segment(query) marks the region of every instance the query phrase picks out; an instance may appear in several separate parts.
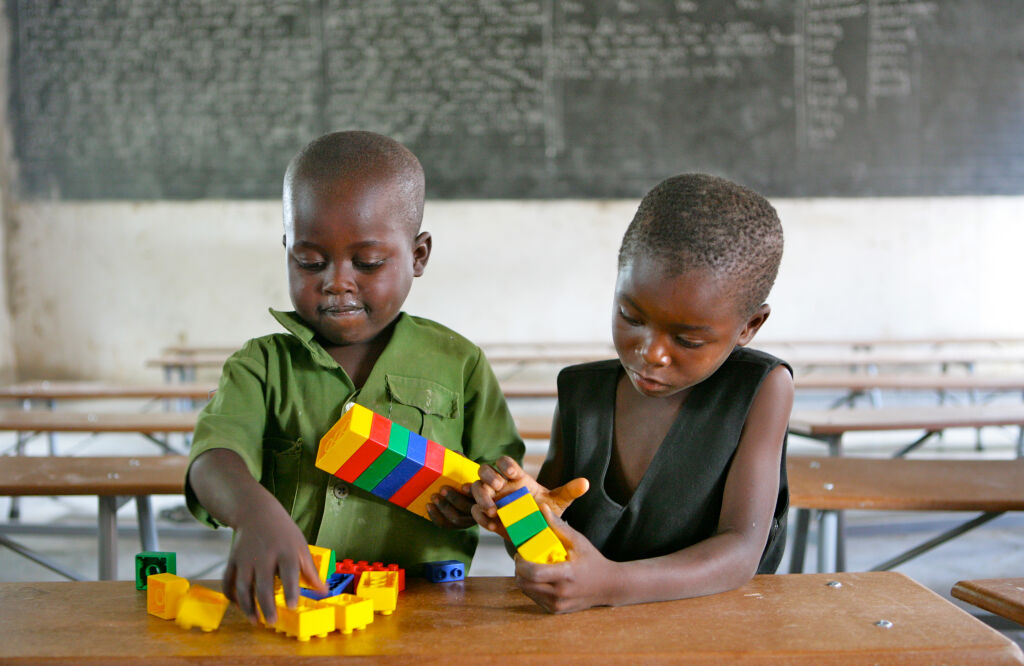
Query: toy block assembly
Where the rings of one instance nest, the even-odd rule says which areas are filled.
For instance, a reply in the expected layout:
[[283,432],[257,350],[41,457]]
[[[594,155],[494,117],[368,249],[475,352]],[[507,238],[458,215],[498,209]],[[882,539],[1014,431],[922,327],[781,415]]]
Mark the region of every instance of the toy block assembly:
[[567,554],[564,547],[550,528],[534,499],[527,489],[523,487],[495,501],[499,518],[520,555],[526,560],[541,563],[553,563],[565,561]]
[[321,603],[333,607],[335,614],[335,627],[343,633],[348,634],[357,629],[362,630],[373,621],[374,606],[372,600],[349,594],[345,593],[323,599]]
[[225,595],[200,585],[190,587],[181,600],[175,620],[178,625],[185,629],[197,626],[204,632],[209,632],[218,628],[229,603]]
[[147,590],[147,576],[162,573],[176,574],[176,553],[163,551],[145,551],[137,554],[135,560],[136,582],[136,590]]
[[157,617],[168,620],[176,619],[181,602],[188,590],[190,585],[187,579],[171,573],[160,573],[151,575],[147,578],[147,612]]
[[324,638],[336,629],[335,620],[335,611],[333,607],[305,597],[300,597],[294,609],[288,608],[286,604],[282,603],[277,604],[277,620],[274,626],[275,631],[281,632],[302,642],[308,641],[313,636]]
[[359,579],[362,573],[366,571],[392,571],[398,573],[399,587],[399,591],[405,590],[405,570],[401,568],[396,564],[391,564],[385,565],[380,562],[375,562],[371,564],[364,561],[353,562],[351,559],[344,559],[336,565],[336,572],[350,574],[354,575],[353,590],[358,585]]
[[423,437],[356,403],[349,409],[321,439],[315,464],[319,468],[360,488],[428,519],[426,507],[443,486],[458,488],[479,479],[479,465],[460,454]]
[[353,584],[354,578],[354,574],[349,574],[333,573],[328,576],[326,582],[328,588],[327,592],[321,595],[311,589],[305,588],[300,588],[300,594],[305,597],[315,600],[321,600],[341,594]]
[[431,582],[436,583],[458,581],[464,579],[465,568],[462,562],[457,560],[445,560],[447,561],[428,562],[423,564],[425,578]]

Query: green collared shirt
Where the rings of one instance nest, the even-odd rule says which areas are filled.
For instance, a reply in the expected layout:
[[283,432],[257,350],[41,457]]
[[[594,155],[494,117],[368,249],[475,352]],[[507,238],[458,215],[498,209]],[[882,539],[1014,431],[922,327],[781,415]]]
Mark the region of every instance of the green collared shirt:
[[[449,329],[427,319],[400,314],[392,336],[362,388],[357,390],[348,375],[314,338],[314,333],[294,312],[270,312],[290,332],[251,339],[225,362],[217,392],[198,417],[189,460],[212,448],[230,448],[242,457],[252,475],[280,501],[311,543],[336,550],[338,558],[396,563],[416,573],[421,562],[457,559],[468,565],[478,542],[478,529],[451,530],[438,528],[429,521],[343,481],[314,466],[319,440],[337,420],[351,400],[478,462],[491,462],[506,454],[520,462],[525,450],[492,369],[478,347]],[[200,521],[218,527],[186,483],[187,506]]]

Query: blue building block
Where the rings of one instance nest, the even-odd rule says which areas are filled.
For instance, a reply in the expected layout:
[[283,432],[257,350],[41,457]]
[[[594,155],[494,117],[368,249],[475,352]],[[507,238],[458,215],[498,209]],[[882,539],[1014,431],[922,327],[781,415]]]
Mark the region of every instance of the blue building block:
[[326,582],[328,590],[323,594],[318,594],[313,590],[306,588],[300,588],[300,594],[308,598],[316,600],[321,600],[329,597],[336,596],[345,592],[353,582],[354,578],[353,574],[332,573],[327,577]]
[[501,508],[508,504],[525,495],[530,491],[524,486],[509,494],[504,496],[494,501],[497,508]]
[[424,570],[424,576],[431,582],[436,583],[463,580],[465,576],[465,568],[462,562],[457,560],[428,562],[423,564]]

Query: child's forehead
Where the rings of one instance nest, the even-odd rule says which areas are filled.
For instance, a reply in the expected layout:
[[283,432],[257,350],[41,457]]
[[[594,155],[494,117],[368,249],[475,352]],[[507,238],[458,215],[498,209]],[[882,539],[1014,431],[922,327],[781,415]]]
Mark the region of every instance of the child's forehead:
[[702,303],[726,306],[728,310],[734,310],[738,304],[739,291],[736,278],[725,272],[697,263],[680,264],[652,257],[635,257],[624,262],[618,271],[617,290],[624,297],[646,297],[666,301],[697,295]]

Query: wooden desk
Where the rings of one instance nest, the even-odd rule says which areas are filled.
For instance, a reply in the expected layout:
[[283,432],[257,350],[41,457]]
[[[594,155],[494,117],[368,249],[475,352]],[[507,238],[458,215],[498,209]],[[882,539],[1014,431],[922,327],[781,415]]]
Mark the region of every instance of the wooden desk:
[[827,575],[759,576],[742,588],[722,594],[680,601],[591,610],[567,615],[547,615],[518,590],[511,578],[470,578],[458,583],[436,584],[410,578],[392,616],[376,615],[372,624],[347,636],[339,633],[301,643],[270,630],[248,624],[235,607],[229,609],[220,628],[214,632],[184,631],[175,624],[146,614],[145,595],[128,582],[60,583],[0,583],[0,662],[11,664],[69,661],[78,664],[136,662],[151,665],[199,663],[303,663],[349,656],[376,663],[454,664],[678,663],[899,664],[1024,664],[1019,646],[913,580],[894,572]]
[[1007,618],[1024,625],[1024,578],[1006,578],[1004,579],[986,579],[958,581],[952,589],[952,596],[1003,617]]
[[[838,455],[841,450],[841,441],[844,434],[857,431],[924,430],[924,435],[898,452],[895,457],[901,456],[918,447],[935,434],[949,428],[977,428],[991,426],[1024,426],[1024,404],[1007,405],[936,406],[932,407],[818,410],[795,410],[790,419],[789,428],[790,434],[816,439],[826,444],[833,455]],[[1017,446],[1019,456],[1024,454],[1020,437]]]
[[[7,456],[0,467],[0,496],[19,496],[97,495],[99,503],[98,525],[99,541],[99,579],[111,580],[117,572],[116,514],[120,497],[135,497],[142,550],[159,550],[149,495],[179,495],[183,493],[187,456],[170,456],[106,457],[75,457]],[[81,579],[80,575],[66,569],[0,534],[0,542],[27,557],[71,579]]]
[[890,569],[1007,512],[1024,510],[1024,459],[1000,460],[937,460],[788,456],[787,464],[791,506],[798,510],[791,556],[790,572],[802,572],[810,510],[822,513],[818,536],[818,570],[842,569],[840,511],[849,509],[907,511],[959,511],[982,512],[979,516],[875,567],[876,571]]

